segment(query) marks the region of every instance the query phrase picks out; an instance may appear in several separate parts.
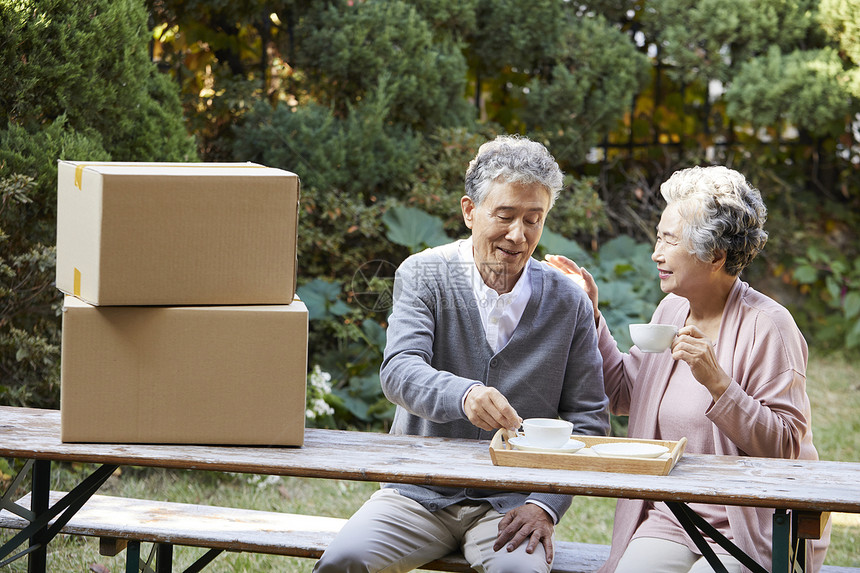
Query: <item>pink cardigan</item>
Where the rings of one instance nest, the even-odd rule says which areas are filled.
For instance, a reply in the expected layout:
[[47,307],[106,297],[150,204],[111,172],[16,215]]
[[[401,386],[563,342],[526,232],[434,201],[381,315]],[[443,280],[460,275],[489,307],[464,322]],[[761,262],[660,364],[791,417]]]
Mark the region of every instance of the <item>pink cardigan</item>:
[[[737,279],[727,299],[716,344],[717,360],[735,382],[704,414],[712,423],[716,452],[720,455],[819,459],[812,440],[810,403],[806,391],[807,345],[789,312],[775,301],[756,291],[743,281]],[[599,348],[604,360],[604,379],[612,413],[629,416],[628,436],[654,440],[659,401],[668,383],[672,362],[671,353],[646,354],[633,347],[629,355],[620,352],[602,317],[598,326]],[[762,565],[768,568],[771,560],[771,536],[773,509],[727,506],[728,519],[736,544]],[[619,498],[616,508],[610,557],[599,573],[612,573],[635,530],[645,517],[645,501]],[[658,306],[650,322],[683,326],[690,311],[687,299],[670,294]],[[812,571],[817,573],[823,562],[830,535],[829,523],[824,536],[812,545]]]

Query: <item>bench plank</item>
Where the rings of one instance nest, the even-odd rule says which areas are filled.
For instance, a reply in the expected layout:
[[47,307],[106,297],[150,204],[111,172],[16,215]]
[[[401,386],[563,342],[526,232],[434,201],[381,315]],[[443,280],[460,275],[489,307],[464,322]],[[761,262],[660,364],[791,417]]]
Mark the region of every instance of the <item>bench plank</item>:
[[[94,495],[61,531],[66,534],[121,540],[134,540],[146,542],[317,559],[345,523],[345,519],[253,510]],[[608,558],[609,546],[563,541],[557,541],[553,573],[590,573],[597,570]],[[473,571],[460,553],[453,553],[425,566],[421,569],[465,573]],[[0,512],[0,528],[22,529],[29,523],[22,518],[4,510]],[[820,573],[859,573],[860,568],[831,566],[825,565]],[[53,506],[65,492],[50,492],[50,502]],[[29,494],[17,502],[29,508]]]
[[[346,523],[345,519],[274,512],[126,498],[94,494],[61,531],[66,534],[218,549],[318,559],[342,526]],[[556,545],[556,556],[553,571],[559,573],[589,573],[599,568],[608,556],[608,546],[559,541]],[[421,569],[466,573],[473,571],[460,553],[452,554],[426,565]],[[0,527],[20,529],[29,524],[26,520],[3,510],[0,514]],[[64,492],[50,492],[52,506],[63,496]],[[29,494],[17,502],[22,506],[29,507]]]

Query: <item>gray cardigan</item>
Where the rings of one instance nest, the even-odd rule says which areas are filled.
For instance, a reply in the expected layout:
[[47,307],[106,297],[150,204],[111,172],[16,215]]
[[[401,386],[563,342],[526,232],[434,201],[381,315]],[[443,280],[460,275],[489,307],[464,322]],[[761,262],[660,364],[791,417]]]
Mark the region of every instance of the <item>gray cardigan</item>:
[[[509,342],[494,355],[487,342],[468,273],[478,272],[473,263],[464,263],[458,256],[458,242],[417,253],[403,262],[396,273],[393,311],[389,319],[386,347],[380,373],[382,388],[387,398],[397,405],[391,433],[489,440],[495,432],[483,431],[469,422],[462,409],[463,395],[476,381],[498,389],[522,417],[560,417],[574,423],[574,434],[607,435],[609,424],[602,372],[602,360],[598,350],[593,311],[586,295],[568,278],[542,262],[532,261],[527,278],[531,282],[532,294],[519,323]],[[486,499],[502,514],[522,504],[530,497],[547,505],[561,518],[571,503],[571,496],[387,484],[433,511],[467,499]]]

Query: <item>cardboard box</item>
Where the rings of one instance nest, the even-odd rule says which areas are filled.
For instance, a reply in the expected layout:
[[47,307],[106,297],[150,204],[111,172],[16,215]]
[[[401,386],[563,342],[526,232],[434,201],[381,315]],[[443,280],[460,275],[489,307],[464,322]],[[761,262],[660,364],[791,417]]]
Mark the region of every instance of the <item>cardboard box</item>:
[[298,299],[289,305],[195,307],[95,307],[68,295],[64,299],[61,359],[61,440],[65,442],[158,443],[302,446],[304,436],[308,319],[306,306]]
[[297,257],[296,253],[299,181],[294,173],[249,163],[195,164],[169,163],[93,163],[60,161],[58,167],[57,288],[94,305],[174,305],[289,304],[295,294]]

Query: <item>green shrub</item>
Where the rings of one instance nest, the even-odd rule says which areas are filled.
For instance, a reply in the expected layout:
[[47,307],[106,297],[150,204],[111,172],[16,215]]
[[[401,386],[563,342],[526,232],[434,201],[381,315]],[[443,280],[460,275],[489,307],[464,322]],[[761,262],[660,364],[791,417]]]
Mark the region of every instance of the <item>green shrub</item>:
[[0,130],[0,241],[0,337],[0,403],[18,405],[57,407],[59,403],[60,309],[62,298],[54,286],[55,271],[56,163],[57,158],[84,157],[103,160],[107,155],[98,143],[67,128],[64,117],[60,117],[45,129],[30,135],[23,127],[10,124],[8,130]]
[[800,316],[804,326],[815,335],[815,339],[826,347],[836,349],[840,348],[853,349],[860,348],[860,257],[855,253],[834,252],[813,244],[808,246],[804,255],[795,258],[795,267],[792,273],[793,277],[807,293],[803,312]]
[[0,2],[0,22],[4,35],[0,44],[0,107],[8,122],[0,127],[0,253],[0,403],[47,407],[59,406],[60,307],[62,298],[54,286],[57,160],[105,161],[110,160],[149,160],[188,161],[196,158],[193,139],[185,131],[174,85],[157,71],[148,54],[147,13],[136,0],[95,0],[85,3],[62,0],[25,0],[18,2]]

